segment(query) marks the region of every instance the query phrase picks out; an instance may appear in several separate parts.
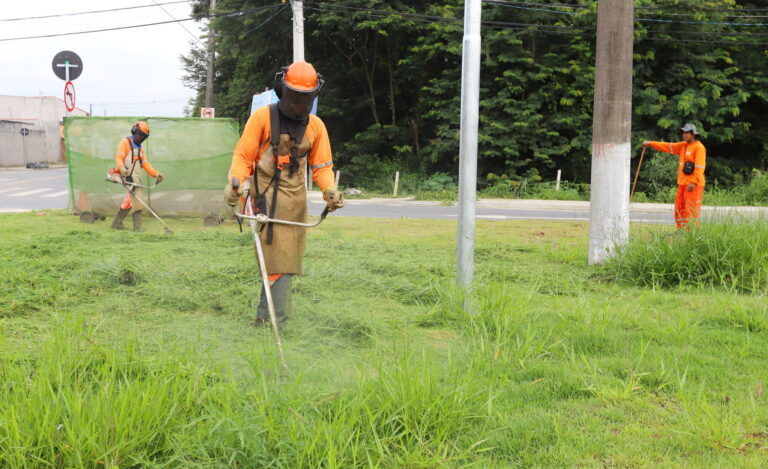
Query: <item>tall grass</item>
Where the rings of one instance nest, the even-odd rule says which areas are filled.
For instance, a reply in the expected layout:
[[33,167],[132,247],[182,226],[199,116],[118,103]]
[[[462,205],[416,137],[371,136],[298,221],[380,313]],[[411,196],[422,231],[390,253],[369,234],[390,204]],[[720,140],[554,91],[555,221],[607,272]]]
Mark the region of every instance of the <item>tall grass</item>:
[[197,220],[175,219],[173,237],[161,236],[162,226],[148,219],[146,233],[129,234],[145,255],[141,260],[113,247],[127,236],[99,224],[82,226],[75,216],[3,215],[0,229],[0,357],[0,468],[326,468],[695,467],[764,467],[766,446],[768,318],[764,297],[720,289],[662,290],[596,281],[586,262],[587,224],[574,222],[478,222],[476,283],[469,295],[453,288],[453,232],[450,221],[334,218],[309,235],[304,276],[296,279],[293,313],[282,339],[291,373],[279,372],[271,331],[250,326],[260,288],[248,239],[233,224],[204,229]]
[[683,286],[710,287],[721,287],[732,290],[758,293],[768,291],[768,218],[717,217],[703,220],[699,226],[692,226],[690,231],[680,230],[673,233],[654,231],[635,237],[606,265],[606,272],[610,278],[640,286],[668,288]]
[[302,376],[278,376],[257,350],[249,353],[249,375],[236,377],[205,359],[205,351],[193,347],[152,350],[150,355],[135,338],[119,346],[101,343],[97,329],[82,320],[60,322],[52,339],[41,346],[35,356],[22,356],[0,345],[0,468],[46,467],[109,468],[128,467],[230,467],[341,468],[379,466],[426,467],[459,466],[481,453],[494,391],[470,367],[454,362],[446,368],[435,368],[430,361],[404,348],[380,350],[371,370],[360,373],[357,380],[333,393],[324,392],[303,381]]

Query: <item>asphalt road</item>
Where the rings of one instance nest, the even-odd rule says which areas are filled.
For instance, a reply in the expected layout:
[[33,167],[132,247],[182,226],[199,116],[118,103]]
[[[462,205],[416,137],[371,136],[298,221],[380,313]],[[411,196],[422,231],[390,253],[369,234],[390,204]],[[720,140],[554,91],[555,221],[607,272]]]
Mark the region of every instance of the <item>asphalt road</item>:
[[[49,209],[65,209],[67,205],[67,168],[56,168],[44,170],[14,169],[10,170],[0,170],[0,214]],[[336,212],[333,216],[347,216],[380,218],[456,219],[458,215],[457,207],[425,202],[394,200],[375,201],[369,200],[348,200],[344,208]],[[585,210],[545,209],[497,208],[477,207],[477,218],[481,220],[550,220],[589,221],[589,212]],[[646,223],[673,223],[672,213],[631,213],[631,221]],[[310,214],[318,214],[322,211],[324,203],[316,197],[310,197]]]
[[63,209],[67,207],[67,168],[57,168],[55,169],[6,169],[0,170],[0,214],[34,210],[55,209]]

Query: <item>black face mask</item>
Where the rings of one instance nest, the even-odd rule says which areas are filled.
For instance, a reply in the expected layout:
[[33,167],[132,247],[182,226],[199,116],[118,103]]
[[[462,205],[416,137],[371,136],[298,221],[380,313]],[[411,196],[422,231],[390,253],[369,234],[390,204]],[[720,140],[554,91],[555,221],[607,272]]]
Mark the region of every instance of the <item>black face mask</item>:
[[281,98],[278,106],[281,112],[288,118],[299,121],[303,121],[309,116],[316,93],[302,93],[294,91],[284,86],[281,94]]
[[140,145],[150,136],[139,130],[136,130],[134,134],[133,133],[133,138],[135,142],[137,145]]

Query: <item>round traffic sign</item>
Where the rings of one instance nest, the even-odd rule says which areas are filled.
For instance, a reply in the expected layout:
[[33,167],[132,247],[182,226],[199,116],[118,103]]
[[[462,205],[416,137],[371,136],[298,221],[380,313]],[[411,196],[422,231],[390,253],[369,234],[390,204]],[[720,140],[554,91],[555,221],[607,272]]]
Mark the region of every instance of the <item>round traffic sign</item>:
[[77,79],[83,71],[83,64],[81,58],[75,53],[71,51],[61,51],[54,56],[52,63],[53,72],[61,79],[67,81],[67,80],[71,81]]
[[75,109],[76,98],[74,85],[71,81],[67,81],[65,85],[64,92],[64,100],[67,110],[71,112]]
[[29,133],[29,132],[28,128],[21,128],[20,130],[20,134],[23,136],[27,136]]

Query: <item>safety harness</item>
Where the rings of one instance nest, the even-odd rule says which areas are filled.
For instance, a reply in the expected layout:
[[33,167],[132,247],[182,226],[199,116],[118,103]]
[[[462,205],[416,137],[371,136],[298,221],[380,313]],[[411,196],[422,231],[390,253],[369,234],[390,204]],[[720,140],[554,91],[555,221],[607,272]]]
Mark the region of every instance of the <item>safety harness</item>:
[[[266,194],[270,187],[274,188],[268,212],[269,218],[274,218],[276,210],[278,189],[282,171],[287,168],[289,172],[289,177],[292,177],[298,173],[300,166],[300,158],[305,158],[306,154],[298,156],[298,149],[303,139],[306,129],[306,124],[297,128],[296,139],[291,133],[291,146],[290,155],[279,156],[278,152],[281,130],[280,116],[277,104],[269,104],[270,116],[270,141],[272,149],[273,160],[275,165],[273,177],[263,192],[258,189],[258,174],[253,178],[256,185],[256,196],[254,200],[256,213],[267,213]],[[266,244],[272,244],[273,236],[273,223],[268,223]]]
[[[126,182],[130,183],[134,182],[133,181],[132,175],[135,168],[136,163],[139,162],[140,166],[143,166],[143,160],[141,156],[141,152],[140,147],[138,153],[138,158],[135,158],[134,151],[134,147],[133,142],[131,137],[126,137],[126,141],[127,139],[131,153],[131,158],[132,164],[131,169],[128,175],[124,178]],[[135,187],[131,189],[131,193],[135,188]]]

